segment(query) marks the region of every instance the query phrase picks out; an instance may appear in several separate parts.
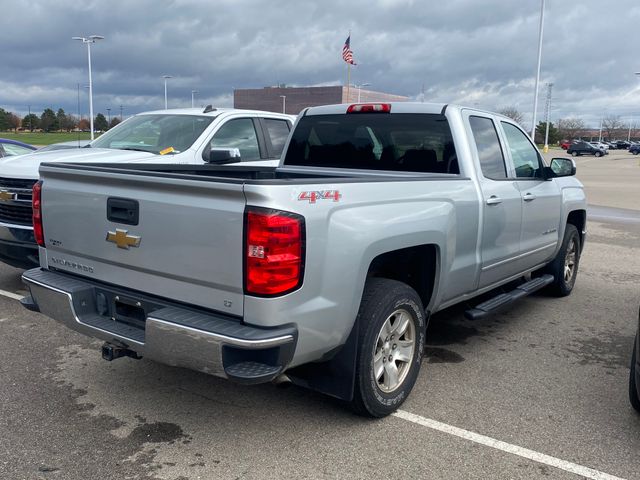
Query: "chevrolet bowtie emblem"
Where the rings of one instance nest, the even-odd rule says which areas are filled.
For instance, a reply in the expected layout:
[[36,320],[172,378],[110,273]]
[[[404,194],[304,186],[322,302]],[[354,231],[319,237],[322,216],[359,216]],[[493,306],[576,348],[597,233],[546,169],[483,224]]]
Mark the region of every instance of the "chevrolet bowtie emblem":
[[108,231],[106,241],[112,242],[116,244],[120,248],[124,249],[128,249],[132,246],[135,247],[139,247],[141,240],[141,236],[129,235],[127,230],[120,229],[116,229],[115,232]]
[[0,201],[7,201],[14,200],[15,198],[15,193],[10,192],[6,190],[0,190]]

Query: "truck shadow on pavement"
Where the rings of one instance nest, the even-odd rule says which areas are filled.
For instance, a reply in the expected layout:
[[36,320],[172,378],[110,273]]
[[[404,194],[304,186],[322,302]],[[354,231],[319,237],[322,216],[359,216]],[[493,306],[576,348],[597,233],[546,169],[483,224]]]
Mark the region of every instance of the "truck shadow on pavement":
[[472,305],[463,303],[445,309],[432,315],[428,323],[424,356],[428,363],[460,363],[466,359],[458,352],[451,348],[444,348],[456,345],[464,345],[474,339],[486,336],[488,330],[492,330],[505,320],[496,320],[496,315],[492,315],[483,320],[469,321],[464,316],[464,311]]
[[533,304],[540,300],[546,301],[550,298],[542,291],[507,306],[502,310],[479,320],[467,320],[464,315],[465,310],[471,308],[500,294],[515,288],[522,281],[515,281],[469,300],[444,309],[431,316],[426,333],[425,356],[427,363],[459,363],[465,360],[464,356],[453,346],[481,343],[489,343],[493,340],[505,341],[510,331],[516,328]]

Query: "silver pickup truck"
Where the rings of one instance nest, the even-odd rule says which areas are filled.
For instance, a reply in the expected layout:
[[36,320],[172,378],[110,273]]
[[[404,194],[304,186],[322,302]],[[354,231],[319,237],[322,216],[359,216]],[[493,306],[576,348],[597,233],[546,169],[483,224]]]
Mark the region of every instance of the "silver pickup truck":
[[419,371],[429,316],[446,307],[487,293],[465,314],[472,319],[481,318],[542,287],[560,297],[572,291],[585,238],[586,200],[571,159],[553,159],[548,166],[521,127],[503,116],[453,105],[394,103],[311,107],[299,115],[278,167],[218,167],[214,166],[43,164],[33,195],[34,230],[40,247],[40,267],[22,275],[31,292],[22,304],[89,336],[106,341],[101,352],[105,359],[142,356],[171,365],[186,367],[246,384],[287,380],[345,400],[360,414],[383,417],[399,407],[412,389]]

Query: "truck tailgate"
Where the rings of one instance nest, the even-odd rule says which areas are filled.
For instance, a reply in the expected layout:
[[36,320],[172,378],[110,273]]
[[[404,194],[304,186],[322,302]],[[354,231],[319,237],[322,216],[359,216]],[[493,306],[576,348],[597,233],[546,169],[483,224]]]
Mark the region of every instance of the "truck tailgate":
[[42,213],[46,250],[40,261],[49,267],[151,294],[239,316],[243,315],[243,216],[245,201],[242,182],[228,182],[129,174],[44,166],[41,170],[42,185]]

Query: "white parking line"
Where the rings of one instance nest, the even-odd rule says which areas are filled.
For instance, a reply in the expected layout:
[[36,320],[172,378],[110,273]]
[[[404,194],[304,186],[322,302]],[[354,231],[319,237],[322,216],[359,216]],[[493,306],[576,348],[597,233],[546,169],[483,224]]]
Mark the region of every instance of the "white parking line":
[[611,216],[595,214],[592,214],[588,216],[590,220],[618,220],[626,222],[637,222],[638,220],[639,219],[633,217],[617,216]]
[[615,476],[596,470],[531,450],[504,442],[476,433],[430,419],[401,410],[397,410],[393,415],[404,420],[435,430],[452,435],[486,446],[563,470],[589,479],[598,480],[625,480],[620,477]]
[[10,292],[2,290],[0,290],[0,295],[13,299],[18,300],[20,300],[24,297],[21,295]]

